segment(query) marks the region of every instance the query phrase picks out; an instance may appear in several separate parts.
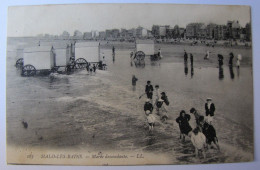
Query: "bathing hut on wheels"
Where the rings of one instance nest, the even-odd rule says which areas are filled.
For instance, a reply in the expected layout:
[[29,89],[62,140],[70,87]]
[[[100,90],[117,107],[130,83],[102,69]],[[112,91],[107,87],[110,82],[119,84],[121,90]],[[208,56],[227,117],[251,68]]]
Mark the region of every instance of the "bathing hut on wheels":
[[51,46],[36,46],[38,47],[33,47],[24,49],[23,58],[22,76],[32,76],[36,75],[37,72],[50,72],[54,68],[56,64],[55,61],[55,57],[54,48]]
[[155,53],[154,40],[136,40],[135,45],[135,55],[134,59],[138,60],[136,61],[140,61],[144,60],[145,56],[149,56],[154,57],[156,54]]
[[78,69],[79,68],[86,68],[87,64],[90,63],[98,63],[100,60],[100,43],[98,42],[77,42],[75,45],[75,61]]

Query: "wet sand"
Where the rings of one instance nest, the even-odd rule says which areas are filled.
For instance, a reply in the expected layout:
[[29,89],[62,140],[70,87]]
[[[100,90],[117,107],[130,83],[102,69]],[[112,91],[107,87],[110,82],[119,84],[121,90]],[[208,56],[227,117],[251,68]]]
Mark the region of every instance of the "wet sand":
[[[156,49],[160,47],[164,57],[159,63],[166,70],[171,68],[166,63],[177,63],[176,68],[181,67],[183,76],[183,50],[194,53],[194,80],[183,80],[184,76],[174,78],[186,84],[174,84],[174,89],[163,84],[161,88],[167,90],[171,104],[169,119],[167,124],[160,122],[158,116],[153,136],[148,134],[144,116],[142,111],[145,98],[138,100],[139,95],[143,93],[146,77],[152,78],[149,72],[163,68],[154,66],[147,61],[148,66],[143,70],[129,66],[129,58],[120,60],[120,56],[128,58],[131,48],[126,51],[120,51],[115,44],[117,56],[114,65],[108,56],[108,66],[114,66],[105,71],[97,71],[96,75],[91,76],[84,70],[68,75],[56,75],[53,80],[48,77],[35,77],[29,78],[21,77],[13,66],[16,60],[16,52],[8,52],[7,61],[7,137],[8,147],[15,146],[32,146],[39,147],[75,149],[87,148],[91,150],[104,150],[108,149],[124,151],[142,151],[156,153],[164,153],[172,158],[172,164],[207,163],[215,163],[249,161],[253,159],[253,126],[249,126],[253,124],[252,96],[248,95],[249,101],[236,110],[236,119],[232,121],[232,116],[226,115],[228,111],[235,112],[230,108],[220,101],[224,92],[194,91],[187,84],[196,82],[196,76],[209,71],[211,75],[218,71],[215,56],[219,50],[226,56],[231,50],[217,47],[200,47],[204,49],[193,46],[165,45],[156,45]],[[216,116],[216,127],[222,150],[219,154],[216,150],[210,150],[207,154],[208,158],[204,160],[194,158],[194,150],[189,139],[184,143],[179,140],[179,130],[175,120],[182,108],[188,111],[193,105],[203,112],[204,98],[198,99],[209,94],[213,94],[218,103],[218,116]],[[243,68],[250,67],[251,63],[251,49],[231,49],[236,54],[240,52],[243,56]],[[134,73],[139,74],[137,89],[134,93],[126,75]],[[213,54],[209,61],[203,61],[205,48],[210,48]],[[28,121],[28,129],[22,128],[21,120]],[[243,122],[243,114],[248,109],[248,119]],[[113,68],[121,69],[122,73],[118,75],[113,74],[119,71]],[[104,52],[109,55],[111,51],[104,48]],[[196,125],[192,116],[191,125]],[[235,80],[244,82],[243,77]],[[153,79],[154,83],[162,80]],[[223,63],[227,64],[228,57]],[[234,95],[229,98],[234,100]],[[241,104],[244,99],[240,99]],[[118,59],[120,62],[117,66]],[[250,71],[245,74],[250,74]]]

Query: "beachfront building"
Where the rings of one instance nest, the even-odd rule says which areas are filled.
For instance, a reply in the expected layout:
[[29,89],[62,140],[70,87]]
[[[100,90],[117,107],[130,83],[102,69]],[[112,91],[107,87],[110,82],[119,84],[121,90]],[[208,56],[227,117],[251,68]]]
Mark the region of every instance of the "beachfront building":
[[166,38],[170,39],[173,38],[174,38],[174,28],[172,27],[170,27],[166,29]]
[[245,27],[246,40],[249,41],[251,41],[251,23],[247,23]]
[[206,30],[207,28],[207,36],[205,36],[209,39],[214,39],[214,32],[215,28],[217,25],[213,23],[209,23],[211,24],[208,24]]
[[166,36],[166,30],[170,28],[170,26],[169,25],[161,26],[157,25],[153,25],[152,28],[152,33],[155,38],[165,38]]
[[112,30],[107,30],[105,31],[106,37],[106,39],[111,39],[112,37]]
[[155,38],[158,38],[159,36],[159,25],[153,25],[152,28],[152,33]]
[[147,37],[148,32],[147,29],[144,28],[139,26],[140,27],[136,28],[136,37],[140,38]]
[[119,38],[120,34],[120,33],[119,29],[112,29],[112,37],[116,39],[117,38]]
[[187,38],[185,37],[186,33],[186,29],[184,28],[179,28],[180,37],[183,38]]
[[227,26],[225,25],[216,25],[214,29],[214,39],[219,40],[223,40],[227,39]]
[[61,38],[64,39],[69,39],[70,35],[69,32],[65,31],[63,31],[62,35],[61,33]]
[[100,33],[99,31],[99,39],[104,40],[106,37],[106,32],[105,31],[101,31]]
[[206,28],[203,23],[191,23],[187,25],[186,28],[186,38],[198,38],[205,37],[206,35]]
[[241,25],[240,27],[239,21],[228,21],[227,24],[227,28],[228,38],[233,39],[239,39],[240,37]]
[[92,33],[90,32],[84,32],[83,37],[84,40],[91,40],[92,38]]
[[120,37],[125,38],[126,38],[128,33],[127,29],[125,29],[121,28]]
[[93,38],[98,38],[99,36],[99,31],[93,30],[91,31],[92,37]]
[[207,28],[205,24],[199,24],[197,28],[197,38],[201,39],[205,39],[207,36]]
[[166,38],[180,38],[181,37],[181,33],[180,29],[178,25],[173,26],[175,27],[168,27],[166,30]]
[[83,37],[82,31],[81,33],[79,30],[75,30],[74,33],[73,37],[76,39],[82,39]]
[[134,28],[130,29],[127,31],[127,36],[128,38],[132,38],[136,37],[136,29]]

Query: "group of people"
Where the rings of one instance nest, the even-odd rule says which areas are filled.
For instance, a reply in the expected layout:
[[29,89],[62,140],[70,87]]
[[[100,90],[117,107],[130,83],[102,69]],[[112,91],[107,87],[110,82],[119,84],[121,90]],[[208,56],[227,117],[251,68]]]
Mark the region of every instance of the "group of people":
[[95,75],[96,71],[98,64],[93,64],[87,63],[86,68],[86,69],[90,74],[94,73]]
[[[160,92],[159,85],[155,85],[155,90],[154,89],[152,83],[151,85],[151,81],[147,81],[147,83],[145,89],[145,93],[147,97],[146,101],[144,105],[144,110],[146,117],[147,115],[147,120],[149,128],[149,132],[152,132],[153,130],[155,119],[154,114],[153,116],[153,111],[155,108],[157,116],[160,116],[161,121],[164,122],[168,119],[167,108],[167,107],[169,104],[169,102],[166,92]],[[155,100],[153,103],[153,92],[155,91]],[[141,95],[139,98],[142,96],[142,95]]]
[[176,121],[179,125],[180,131],[180,137],[184,142],[186,136],[190,137],[192,143],[195,148],[195,154],[197,158],[199,154],[200,151],[205,159],[206,156],[205,152],[209,147],[209,146],[213,147],[215,146],[219,151],[218,139],[216,135],[216,131],[212,124],[215,110],[215,106],[211,98],[208,98],[206,103],[205,104],[205,114],[204,116],[199,113],[195,108],[190,108],[190,113],[193,114],[196,122],[196,126],[193,130],[189,123],[191,116],[188,114],[183,110],[181,111],[179,116],[176,120]]
[[[214,147],[219,150],[218,140],[215,129],[212,124],[215,111],[215,106],[211,98],[207,98],[205,105],[205,115],[201,115],[195,108],[190,108],[190,113],[194,115],[196,126],[193,130],[189,122],[191,118],[190,114],[188,114],[183,110],[181,111],[179,116],[176,118],[176,122],[178,123],[180,131],[180,137],[184,142],[186,136],[190,137],[192,143],[195,148],[195,154],[198,158],[200,151],[205,159],[206,155],[206,151],[209,147]],[[147,98],[144,105],[144,111],[148,125],[150,133],[153,132],[155,123],[155,115],[156,114],[159,116],[161,121],[164,122],[168,119],[168,111],[167,106],[169,105],[169,101],[167,96],[165,92],[160,92],[159,85],[155,85],[155,90],[150,82],[152,81],[147,81],[145,88],[145,93],[138,98],[140,98],[145,94]],[[132,79],[137,81],[138,79],[133,75]],[[153,103],[153,97],[155,94],[155,100]],[[153,115],[154,109],[155,113]]]
[[[239,70],[240,66],[240,62],[242,59],[242,55],[240,54],[239,53],[236,59],[236,66]],[[233,63],[234,55],[232,52],[228,55],[230,56],[229,59],[229,66],[232,67],[233,67]]]
[[[184,63],[187,63],[188,59],[188,54],[184,49]],[[192,67],[193,65],[193,55],[194,54],[190,53],[190,60]]]

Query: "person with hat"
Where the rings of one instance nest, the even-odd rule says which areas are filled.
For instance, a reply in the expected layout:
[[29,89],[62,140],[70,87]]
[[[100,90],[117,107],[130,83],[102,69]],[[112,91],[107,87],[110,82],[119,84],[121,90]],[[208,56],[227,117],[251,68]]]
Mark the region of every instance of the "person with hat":
[[147,86],[146,84],[145,92],[147,96],[148,99],[152,100],[153,94],[153,89],[154,91],[152,84],[151,86],[151,81],[147,81]]
[[148,125],[149,127],[149,132],[152,132],[154,127],[155,122],[155,118],[148,109],[145,113],[146,113]]
[[152,102],[151,104],[149,99],[146,99],[146,101],[144,105],[144,111],[146,112],[148,109],[150,112],[151,114],[153,110],[153,107]]
[[211,98],[207,98],[205,105],[206,120],[210,125],[212,123],[215,110],[215,106],[213,102],[212,104],[212,100]]
[[183,110],[182,109],[179,116],[176,120],[176,121],[179,125],[180,131],[180,140],[181,138],[184,142],[185,140],[185,135],[190,136],[191,134],[192,129],[189,123],[190,117],[190,115],[189,114],[185,114],[187,113]]

